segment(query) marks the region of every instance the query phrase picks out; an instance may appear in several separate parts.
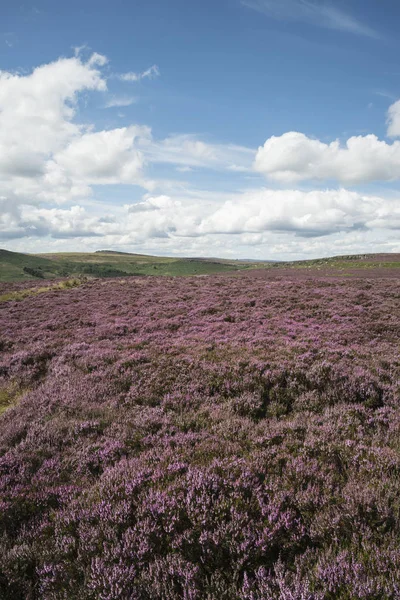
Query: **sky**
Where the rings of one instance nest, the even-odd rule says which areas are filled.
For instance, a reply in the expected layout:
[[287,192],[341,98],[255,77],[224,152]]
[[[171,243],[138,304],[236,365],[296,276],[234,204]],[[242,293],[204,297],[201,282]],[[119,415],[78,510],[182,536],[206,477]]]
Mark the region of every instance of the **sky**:
[[164,255],[290,260],[357,253],[400,252],[400,4],[395,0],[136,0],[87,0],[18,2],[3,0],[0,7],[0,247],[25,252],[92,251],[103,249]]

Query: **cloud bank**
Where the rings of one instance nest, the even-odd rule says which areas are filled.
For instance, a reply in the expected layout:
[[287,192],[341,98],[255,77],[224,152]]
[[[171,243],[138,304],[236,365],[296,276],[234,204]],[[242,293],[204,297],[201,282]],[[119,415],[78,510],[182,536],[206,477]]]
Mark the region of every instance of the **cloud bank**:
[[[289,132],[268,138],[257,150],[240,145],[211,142],[196,135],[179,133],[157,140],[148,126],[132,124],[123,127],[97,130],[94,123],[79,122],[81,95],[99,94],[104,98],[110,84],[105,73],[106,57],[95,52],[85,62],[78,52],[74,57],[61,59],[38,67],[28,74],[0,72],[0,238],[8,247],[21,250],[72,249],[76,243],[80,248],[95,249],[108,247],[168,253],[246,256],[262,252],[263,257],[280,257],[294,253],[334,253],[337,244],[341,251],[360,251],[373,244],[376,249],[399,250],[400,209],[398,197],[362,193],[342,186],[376,181],[385,182],[400,180],[400,141],[383,142],[374,135],[354,136],[342,144],[337,140],[327,143],[298,132]],[[220,188],[199,189],[199,177],[205,172],[212,182],[214,175],[239,182],[235,192],[226,192]],[[388,136],[400,136],[400,105],[397,101],[388,110]],[[136,191],[131,201],[123,203],[112,199],[122,185]],[[324,182],[324,186],[313,190],[295,189],[298,181]],[[158,170],[169,166],[176,179],[158,176]],[[149,78],[157,72],[153,67],[139,75],[137,80]],[[99,186],[106,186],[108,200],[97,198]]]
[[63,239],[69,237],[102,237],[111,245],[145,244],[152,240],[163,239],[168,241],[167,247],[174,249],[181,247],[184,240],[190,245],[192,238],[210,239],[214,237],[275,234],[290,235],[304,240],[303,247],[309,238],[322,238],[340,233],[345,234],[359,232],[366,234],[373,231],[395,231],[400,229],[400,206],[397,200],[385,200],[377,196],[365,195],[343,189],[305,192],[293,189],[277,190],[265,188],[232,194],[212,194],[208,193],[164,195],[145,195],[142,201],[107,211],[107,218],[77,205],[69,208],[50,208],[22,205],[18,212],[5,211],[6,218],[0,221],[0,233],[6,239],[48,235],[55,239]]

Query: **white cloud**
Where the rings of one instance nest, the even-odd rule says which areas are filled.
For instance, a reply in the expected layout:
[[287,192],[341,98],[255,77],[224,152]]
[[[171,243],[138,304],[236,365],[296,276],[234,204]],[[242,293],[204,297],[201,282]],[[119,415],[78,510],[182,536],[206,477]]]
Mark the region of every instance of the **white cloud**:
[[389,107],[388,112],[388,116],[387,120],[388,128],[387,132],[390,137],[400,137],[400,100],[398,100]]
[[96,52],[90,56],[90,57],[87,63],[88,67],[98,66],[102,67],[108,63],[108,59],[107,57]]
[[200,230],[209,233],[258,233],[266,231],[285,232],[292,232],[299,236],[314,237],[329,235],[339,231],[343,232],[374,227],[388,227],[390,221],[400,227],[400,208],[397,202],[386,200],[379,197],[364,195],[346,190],[333,190],[305,192],[297,190],[277,190],[263,189],[245,193],[226,202],[201,223]]
[[100,68],[107,64],[107,58],[97,53],[92,54],[85,63],[77,52],[73,58],[64,58],[36,68],[32,73],[25,75],[16,73],[0,72],[0,197],[9,198],[15,204],[61,203],[86,198],[92,194],[91,185],[123,183],[137,184],[149,189],[153,187],[152,183],[144,178],[142,171],[144,160],[142,153],[134,146],[140,136],[150,137],[150,130],[145,127],[130,127],[105,131],[93,132],[93,126],[76,123],[79,108],[78,101],[81,93],[89,91],[104,92],[108,89]]
[[[211,248],[217,248],[222,238],[253,245],[265,239],[291,243],[295,237],[310,240],[340,235],[357,234],[370,237],[381,231],[381,238],[400,229],[400,207],[398,199],[389,199],[342,190],[311,191],[259,189],[235,194],[218,194],[198,191],[194,194],[146,195],[141,202],[121,207],[106,208],[103,212],[93,211],[78,205],[67,209],[21,206],[18,211],[9,212],[7,219],[3,221],[3,238],[40,237],[46,235],[54,238],[79,237],[99,237],[99,247],[106,245],[152,244],[151,240],[164,240],[163,245],[172,251],[178,248],[189,248],[194,238],[207,240]],[[325,242],[327,249],[331,243]]]
[[310,138],[300,132],[289,132],[277,137],[273,136],[266,141],[264,145],[258,149],[254,164],[255,170],[274,180],[282,182],[290,182],[309,179],[318,180],[337,180],[343,183],[351,184],[370,181],[392,181],[400,179],[400,142],[396,141],[391,144],[379,140],[375,135],[357,136],[349,138],[343,147],[337,140],[329,144]]
[[[107,62],[107,58],[95,53],[85,63],[78,53],[75,57],[62,59],[39,67],[27,75],[0,72],[0,237],[17,249],[19,244],[49,244],[58,244],[57,240],[75,239],[86,248],[121,247],[128,250],[140,246],[143,250],[183,254],[246,255],[246,248],[268,248],[268,254],[281,253],[285,244],[291,248],[333,249],[340,235],[349,240],[348,247],[370,243],[395,245],[395,235],[400,226],[399,201],[345,190],[313,191],[258,189],[233,193],[184,189],[185,183],[175,181],[149,180],[146,173],[148,167],[156,170],[157,164],[172,165],[181,172],[190,173],[192,169],[214,169],[232,177],[232,172],[256,175],[256,171],[281,182],[290,182],[300,179],[337,180],[350,183],[378,180],[386,181],[400,178],[400,142],[386,143],[371,135],[350,138],[343,147],[338,141],[327,144],[296,132],[270,138],[258,151],[239,145],[210,143],[194,135],[173,135],[161,140],[154,139],[149,127],[132,125],[115,129],[96,131],[94,125],[78,123],[80,95],[84,92],[106,92],[107,86],[102,69]],[[96,201],[96,185],[137,185],[152,192],[143,197],[142,201],[125,207],[113,203],[113,189],[108,204]],[[397,108],[394,104],[388,116],[395,136]],[[150,68],[143,76],[150,76]]]
[[74,182],[74,174],[63,172],[54,162],[54,155],[80,136],[85,131],[85,127],[74,122],[79,94],[84,91],[103,91],[107,89],[106,83],[96,65],[104,64],[106,58],[96,53],[85,63],[77,57],[60,59],[52,63],[38,67],[30,74],[24,75],[16,73],[0,72],[0,196],[12,198],[14,203],[48,201],[59,202],[74,198],[82,193],[86,195],[91,192],[85,184]]
[[136,140],[140,137],[146,137],[150,134],[148,128],[132,126],[112,130],[92,133],[86,133],[75,139],[64,149],[54,155],[54,161],[64,172],[73,173],[76,180],[91,184],[143,183],[142,170],[144,162],[143,154],[134,148]]
[[129,96],[117,96],[113,97],[105,103],[104,107],[106,108],[121,107],[126,107],[131,105],[137,102],[137,101],[136,97]]
[[76,206],[68,210],[52,209],[38,209],[37,207],[13,205],[13,210],[7,210],[2,213],[0,219],[0,239],[14,239],[30,237],[42,237],[48,235],[54,234],[58,237],[63,237],[63,232],[74,230],[82,235],[83,227],[83,217],[85,212],[83,208]]
[[129,72],[122,74],[118,76],[122,81],[131,82],[137,82],[143,79],[147,78],[152,79],[160,76],[160,71],[157,65],[154,65],[144,71],[139,73],[133,72]]
[[[92,54],[85,63],[81,57],[81,53],[78,49],[74,57],[60,59],[52,63],[38,67],[31,74],[25,75],[0,72],[0,195],[13,199],[14,203],[26,204],[78,202],[92,195],[91,185],[136,184],[151,190],[156,185],[143,174],[146,162],[171,163],[186,171],[195,166],[219,169],[237,168],[251,168],[254,151],[234,145],[208,144],[192,136],[175,136],[159,141],[152,139],[150,128],[133,126],[95,132],[92,125],[79,124],[76,120],[80,93],[87,91],[105,92],[108,87],[100,69],[107,63],[107,58],[97,53]],[[108,106],[128,105],[134,98],[116,97],[108,101]],[[140,75],[147,78],[158,72],[152,67]]]
[[[250,169],[254,152],[231,145],[209,145],[191,136],[176,136],[160,141],[152,140],[150,128],[133,126],[93,132],[94,126],[77,123],[80,93],[87,91],[105,92],[108,87],[100,69],[107,63],[107,58],[97,53],[92,54],[84,63],[78,50],[75,57],[60,59],[52,63],[38,67],[29,75],[0,72],[0,195],[16,205],[59,204],[69,202],[81,202],[92,195],[91,185],[138,184],[146,189],[154,189],[155,183],[143,175],[146,162],[165,162],[174,164],[186,170],[194,166],[204,166],[214,168],[228,168],[244,160]],[[117,97],[109,101],[109,105],[129,104],[126,100]],[[155,73],[156,69],[150,68],[141,75],[148,77]]]
[[75,114],[75,109],[78,93],[85,90],[106,90],[106,84],[100,73],[93,64],[84,63],[76,57],[57,61],[37,68],[27,76],[0,71],[0,168],[3,175],[18,176],[39,175],[43,172],[46,157],[60,148],[72,138],[80,133],[81,128],[71,121]]
[[241,0],[243,5],[247,7],[277,19],[301,21],[322,27],[374,38],[379,38],[378,34],[371,28],[337,7],[331,2],[323,2],[315,0]]

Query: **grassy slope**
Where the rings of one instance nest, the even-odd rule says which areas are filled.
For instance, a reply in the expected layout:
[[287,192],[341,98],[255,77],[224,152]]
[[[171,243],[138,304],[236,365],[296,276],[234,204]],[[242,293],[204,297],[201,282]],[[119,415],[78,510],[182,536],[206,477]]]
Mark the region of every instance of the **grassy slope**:
[[[109,269],[111,276],[113,271],[120,271],[122,275],[162,275],[175,276],[209,274],[234,270],[242,268],[248,268],[247,264],[234,261],[229,262],[210,259],[210,260],[183,258],[160,257],[135,254],[128,254],[112,252],[98,252],[94,253],[73,253],[43,254],[42,257],[49,258],[72,274],[79,272],[96,275],[102,275],[101,269],[106,276]],[[92,274],[89,270],[94,269]]]
[[332,269],[345,272],[349,268],[353,269],[384,268],[400,268],[400,254],[346,256],[304,261],[280,263],[242,261],[238,260],[218,259],[162,257],[114,252],[78,253],[65,253],[30,255],[0,250],[0,281],[13,281],[33,279],[38,279],[33,275],[25,272],[23,268],[38,269],[40,274],[46,279],[83,275],[99,277],[106,277],[136,275],[158,275],[175,276],[204,275],[256,268],[265,268],[276,269],[288,267],[302,269]]
[[42,270],[44,277],[49,278],[54,277],[54,266],[53,262],[47,258],[38,256],[12,252],[6,250],[0,249],[0,281],[11,281],[35,279],[36,278],[23,271],[24,267],[38,269]]
[[61,281],[48,284],[48,280],[44,286],[36,285],[33,287],[25,287],[24,289],[7,291],[3,293],[0,290],[0,302],[12,300],[20,301],[29,296],[33,296],[51,291],[57,291],[77,287],[85,282],[85,278],[75,278],[73,279],[65,279]]
[[[213,259],[159,257],[136,254],[109,252],[85,253],[64,253],[33,255],[28,255],[0,250],[0,281],[15,281],[27,279],[35,279],[35,277],[24,272],[24,267],[40,269],[46,278],[63,277],[79,275],[89,275],[102,277],[136,275],[165,275],[170,276],[203,275],[251,268],[252,264],[244,261],[232,261]],[[256,265],[262,266],[263,262]]]

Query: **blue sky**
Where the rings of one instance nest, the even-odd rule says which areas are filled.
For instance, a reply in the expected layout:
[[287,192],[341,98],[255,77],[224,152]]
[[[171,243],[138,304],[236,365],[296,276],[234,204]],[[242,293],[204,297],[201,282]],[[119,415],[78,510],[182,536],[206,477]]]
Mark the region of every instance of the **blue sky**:
[[0,37],[0,244],[8,249],[38,251],[109,248],[163,254],[212,255],[263,258],[297,258],[357,252],[400,251],[400,141],[400,75],[398,30],[400,5],[394,1],[238,0],[192,2],[187,0],[116,2],[77,2],[2,3]]

